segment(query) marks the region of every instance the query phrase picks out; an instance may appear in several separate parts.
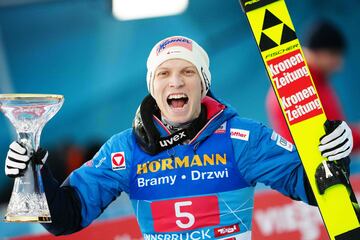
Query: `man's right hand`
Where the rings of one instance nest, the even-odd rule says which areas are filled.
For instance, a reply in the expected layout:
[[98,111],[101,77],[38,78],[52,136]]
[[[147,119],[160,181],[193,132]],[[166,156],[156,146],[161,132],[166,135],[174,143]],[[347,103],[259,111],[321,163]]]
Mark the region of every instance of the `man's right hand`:
[[15,141],[10,144],[8,153],[6,158],[5,165],[5,174],[10,177],[17,177],[23,175],[29,163],[31,158],[35,158],[33,159],[39,164],[43,164],[45,163],[48,156],[48,152],[46,150],[39,148],[37,152],[31,156],[28,156],[27,151],[27,149],[19,143]]

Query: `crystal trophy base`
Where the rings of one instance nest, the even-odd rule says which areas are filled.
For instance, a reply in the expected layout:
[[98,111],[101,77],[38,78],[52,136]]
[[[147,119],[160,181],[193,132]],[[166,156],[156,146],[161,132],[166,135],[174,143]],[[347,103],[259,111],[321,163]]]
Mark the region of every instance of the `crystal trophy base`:
[[47,205],[46,198],[44,193],[40,195],[41,194],[30,193],[26,194],[22,193],[13,193],[10,201],[8,207],[8,211],[5,217],[5,221],[10,222],[34,222],[47,223],[51,223],[51,219],[50,212]]

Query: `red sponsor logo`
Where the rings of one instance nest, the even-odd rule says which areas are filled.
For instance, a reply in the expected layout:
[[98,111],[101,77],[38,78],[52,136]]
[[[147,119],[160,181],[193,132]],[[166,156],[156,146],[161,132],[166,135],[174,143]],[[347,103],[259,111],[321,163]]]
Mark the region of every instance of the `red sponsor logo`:
[[126,168],[125,156],[124,152],[116,152],[111,154],[112,165],[112,169],[115,170],[121,170]]
[[228,123],[225,122],[221,125],[220,126],[214,133],[217,134],[222,134],[226,132],[226,124]]
[[249,139],[249,134],[250,132],[248,130],[238,129],[231,128],[230,130],[230,134],[231,138],[233,138],[241,140],[248,141]]
[[151,209],[154,225],[154,230],[157,232],[177,232],[195,229],[210,226],[218,225],[220,222],[218,200],[217,196],[206,196],[202,197],[185,198],[172,200],[157,201],[151,203]]
[[235,225],[221,227],[219,228],[215,228],[214,231],[214,236],[216,237],[220,237],[224,236],[238,232],[240,232],[240,229],[238,224],[233,224]]
[[289,53],[266,62],[272,79],[274,88],[277,92],[279,97],[279,101],[282,106],[287,119],[290,125],[297,123],[316,116],[323,113],[322,107],[315,88],[312,82],[308,68],[305,64],[304,58],[300,50],[296,50]]

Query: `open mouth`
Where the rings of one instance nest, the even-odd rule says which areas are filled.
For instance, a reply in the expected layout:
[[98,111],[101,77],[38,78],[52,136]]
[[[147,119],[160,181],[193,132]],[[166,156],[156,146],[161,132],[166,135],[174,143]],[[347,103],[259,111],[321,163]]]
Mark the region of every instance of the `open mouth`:
[[189,99],[187,95],[182,93],[183,94],[170,94],[167,99],[167,102],[170,107],[175,108],[182,108],[187,104]]

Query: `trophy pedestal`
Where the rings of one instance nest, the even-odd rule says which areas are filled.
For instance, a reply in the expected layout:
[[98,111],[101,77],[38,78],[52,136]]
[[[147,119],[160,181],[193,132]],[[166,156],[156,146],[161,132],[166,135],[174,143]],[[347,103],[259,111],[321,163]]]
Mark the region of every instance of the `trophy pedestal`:
[[51,223],[51,218],[45,194],[44,193],[40,194],[32,193],[18,193],[13,191],[8,207],[8,209],[5,217],[5,221],[10,222],[32,222]]
[[6,216],[5,219],[6,222],[28,222],[45,223],[51,223],[51,219],[50,215],[49,217],[31,216]]

